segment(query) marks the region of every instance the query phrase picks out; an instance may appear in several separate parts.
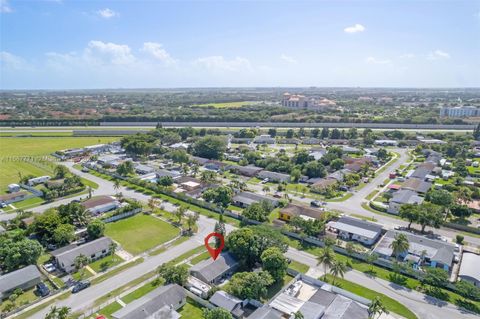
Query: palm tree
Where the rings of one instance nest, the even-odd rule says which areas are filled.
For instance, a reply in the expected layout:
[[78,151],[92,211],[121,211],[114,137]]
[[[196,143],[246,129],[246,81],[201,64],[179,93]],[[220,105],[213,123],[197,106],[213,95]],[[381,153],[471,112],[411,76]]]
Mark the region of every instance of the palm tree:
[[151,197],[150,198],[148,201],[148,204],[147,204],[149,208],[150,208],[153,213],[156,208],[157,204],[157,200],[155,198]]
[[389,247],[392,248],[392,252],[395,256],[397,260],[398,259],[400,255],[409,250],[409,243],[408,239],[406,235],[402,233],[399,233],[395,235],[395,239],[392,242]]
[[114,242],[112,241],[109,246],[109,252],[112,257],[112,261],[117,258],[115,258],[115,253],[118,247],[118,245]]
[[45,319],[67,319],[70,313],[71,309],[72,308],[67,307],[63,307],[57,308],[56,306],[52,306],[50,309],[50,311],[46,314]]
[[87,225],[88,225],[91,216],[89,212],[82,206],[81,205],[77,205],[72,209],[70,210],[71,218],[74,225],[82,226],[83,227]]
[[294,313],[293,314],[293,319],[304,319],[304,318],[303,314],[299,311],[298,311]]
[[323,264],[324,268],[324,274],[326,280],[327,268],[327,267],[331,267],[334,262],[335,258],[334,252],[330,247],[326,247],[322,249],[321,250],[319,256],[317,257],[318,263],[318,265]]
[[118,196],[119,190],[121,185],[119,179],[115,179],[113,186],[114,189]]
[[75,268],[79,271],[81,270],[80,278],[81,277],[82,279],[84,275],[84,268],[89,262],[88,258],[85,255],[81,254],[75,258],[74,261]]
[[369,319],[375,319],[377,316],[378,314],[378,317],[382,315],[383,313],[388,314],[389,312],[384,305],[378,296],[376,296],[372,301],[369,306],[368,311],[369,315]]
[[347,267],[345,263],[341,261],[335,260],[334,260],[330,268],[330,272],[333,276],[333,280],[332,284],[336,283],[335,282],[335,279],[339,276],[343,278],[346,271],[347,271]]

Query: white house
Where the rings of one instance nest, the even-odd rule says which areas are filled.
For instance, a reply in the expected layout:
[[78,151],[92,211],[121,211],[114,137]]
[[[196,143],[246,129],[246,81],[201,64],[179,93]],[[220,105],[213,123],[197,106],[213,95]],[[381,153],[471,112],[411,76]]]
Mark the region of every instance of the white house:
[[29,186],[33,186],[39,184],[44,183],[51,179],[51,177],[46,175],[44,176],[42,176],[29,179],[27,183]]

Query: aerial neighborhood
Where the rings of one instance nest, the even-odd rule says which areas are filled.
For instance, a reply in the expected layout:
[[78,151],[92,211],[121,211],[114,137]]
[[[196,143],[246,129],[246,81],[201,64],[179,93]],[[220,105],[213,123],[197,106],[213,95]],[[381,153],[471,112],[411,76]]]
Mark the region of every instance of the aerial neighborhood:
[[[470,135],[436,134],[348,129],[264,129],[252,127],[225,132],[219,129],[164,128],[159,123],[155,129],[119,137],[104,138],[104,142],[63,149],[52,149],[43,160],[25,160],[25,171],[13,176],[3,187],[1,198],[0,274],[1,310],[6,316],[39,318],[58,313],[62,308],[51,308],[49,301],[60,300],[57,307],[68,307],[71,316],[81,318],[174,318],[192,316],[196,318],[421,318],[422,314],[409,308],[409,299],[376,289],[377,281],[414,290],[421,295],[452,304],[470,317],[480,312],[480,273],[476,266],[480,261],[476,238],[479,234],[480,170],[480,144]],[[210,231],[225,235],[225,247],[216,259],[211,258],[202,242]],[[96,286],[101,287],[110,282],[116,282],[113,292],[96,293],[84,304],[75,307],[75,301]],[[29,174],[30,165],[50,174]],[[73,137],[89,141],[96,138]]]

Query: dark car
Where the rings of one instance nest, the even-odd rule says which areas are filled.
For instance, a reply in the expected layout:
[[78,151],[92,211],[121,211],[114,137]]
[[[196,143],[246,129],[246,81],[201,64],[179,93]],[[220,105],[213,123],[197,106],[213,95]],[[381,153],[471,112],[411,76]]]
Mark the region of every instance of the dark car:
[[322,205],[322,203],[320,201],[316,200],[312,201],[311,200],[310,205],[313,207],[321,207]]
[[42,282],[40,282],[40,283],[36,285],[36,289],[39,296],[44,297],[50,294],[50,289]]
[[90,286],[90,282],[88,281],[80,281],[73,287],[72,292],[72,293],[76,293],[79,292],[84,289],[88,288]]

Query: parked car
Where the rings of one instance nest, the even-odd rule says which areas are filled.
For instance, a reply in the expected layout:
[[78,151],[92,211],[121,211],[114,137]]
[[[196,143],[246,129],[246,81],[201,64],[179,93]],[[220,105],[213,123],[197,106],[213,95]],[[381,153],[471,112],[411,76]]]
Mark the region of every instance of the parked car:
[[90,286],[90,282],[88,281],[80,281],[73,287],[72,292],[73,293],[77,293],[84,289],[88,288]]
[[51,263],[47,263],[43,265],[43,267],[46,271],[50,273],[55,271],[56,269],[55,265],[54,265]]
[[44,297],[50,294],[50,289],[44,284],[46,283],[41,282],[40,283],[36,285],[36,289],[38,293],[41,297]]
[[260,182],[260,183],[264,184],[270,181],[268,180],[270,179],[266,178],[265,179]]
[[0,208],[4,208],[7,207],[7,204],[3,202],[0,203]]
[[90,170],[86,167],[84,167],[80,170],[83,172],[88,173],[89,171]]
[[318,200],[314,200],[310,202],[310,205],[313,207],[321,207],[322,205],[322,203]]

